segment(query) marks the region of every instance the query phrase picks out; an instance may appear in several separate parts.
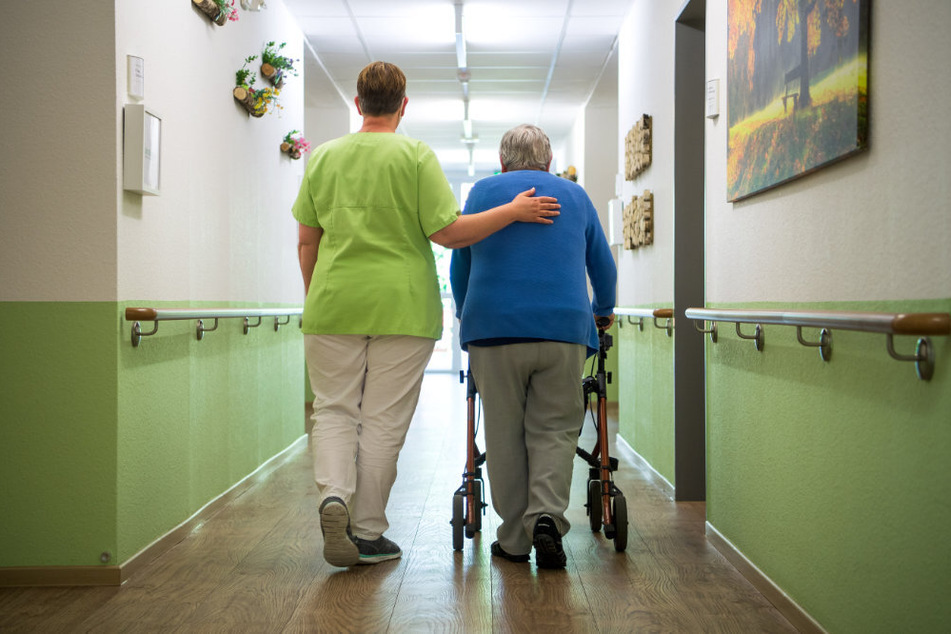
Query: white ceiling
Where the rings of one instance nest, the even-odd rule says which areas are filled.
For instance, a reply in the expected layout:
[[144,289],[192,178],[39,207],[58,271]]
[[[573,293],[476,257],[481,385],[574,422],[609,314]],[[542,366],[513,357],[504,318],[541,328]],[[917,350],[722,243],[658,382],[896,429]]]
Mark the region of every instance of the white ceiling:
[[[617,99],[616,46],[618,32],[632,0],[462,0],[462,11],[469,73],[469,104],[476,169],[490,171],[498,167],[498,144],[504,131],[521,123],[534,123],[545,129],[556,147],[565,141],[581,108],[592,99]],[[331,108],[353,103],[358,72],[370,61],[381,60],[397,64],[407,74],[409,105],[400,131],[427,142],[438,154],[445,170],[468,168],[469,148],[463,141],[463,85],[457,77],[455,0],[285,0],[286,7],[297,19],[307,41],[305,45],[306,105]]]

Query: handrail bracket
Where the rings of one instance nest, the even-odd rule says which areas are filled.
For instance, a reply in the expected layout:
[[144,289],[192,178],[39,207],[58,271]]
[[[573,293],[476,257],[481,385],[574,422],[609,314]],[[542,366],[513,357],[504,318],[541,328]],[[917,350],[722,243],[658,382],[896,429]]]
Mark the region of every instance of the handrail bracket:
[[929,381],[933,376],[935,355],[934,348],[929,337],[921,337],[917,341],[914,355],[906,355],[897,353],[894,347],[894,335],[891,333],[886,333],[887,349],[890,356],[896,360],[903,361],[915,362],[917,377],[922,380]]
[[797,326],[796,329],[798,342],[802,345],[808,347],[815,347],[819,348],[820,358],[824,361],[830,361],[832,352],[832,334],[830,330],[826,328],[821,329],[819,335],[819,340],[815,342],[806,341],[802,335],[802,330],[803,326]]
[[154,324],[153,329],[149,332],[142,332],[140,323],[139,321],[135,321],[132,326],[131,341],[133,347],[138,347],[141,337],[150,336],[156,334],[159,325],[158,321],[153,322]]
[[698,321],[693,320],[694,327],[699,332],[703,334],[709,334],[712,343],[717,343],[718,337],[718,322],[714,321],[709,329],[706,328],[706,320],[702,320],[699,322],[703,325],[698,325]]
[[668,317],[666,320],[664,327],[658,324],[658,318],[656,315],[653,319],[654,326],[658,329],[665,330],[668,337],[672,337],[673,325],[673,319]]
[[755,349],[758,351],[762,351],[765,344],[764,334],[762,326],[757,323],[753,335],[744,335],[741,330],[741,322],[736,322],[735,327],[737,336],[742,339],[751,340],[755,341]]
[[248,335],[251,328],[259,327],[262,323],[262,316],[256,316],[257,321],[253,324],[249,322],[249,317],[245,316],[243,323],[243,334]]
[[205,332],[211,332],[217,330],[218,326],[218,318],[214,318],[214,326],[210,328],[204,328],[204,321],[201,319],[197,320],[196,331],[196,336],[198,341],[202,340]]

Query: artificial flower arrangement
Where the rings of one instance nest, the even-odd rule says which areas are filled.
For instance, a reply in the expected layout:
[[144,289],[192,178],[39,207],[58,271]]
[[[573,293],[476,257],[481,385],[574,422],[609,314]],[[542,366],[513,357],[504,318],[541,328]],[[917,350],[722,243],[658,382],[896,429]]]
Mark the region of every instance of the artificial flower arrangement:
[[244,65],[236,73],[236,86],[233,90],[234,97],[253,117],[261,117],[270,109],[281,109],[282,107],[278,100],[280,90],[270,87],[259,89],[253,88],[256,78],[254,72],[247,68],[248,64],[258,58],[255,54],[245,59]]
[[234,0],[193,0],[194,4],[214,22],[222,27],[227,21],[238,21],[238,13],[234,6]]
[[298,73],[294,66],[294,60],[281,54],[282,50],[286,45],[285,41],[278,45],[273,41],[266,43],[261,55],[261,73],[279,90],[283,85],[284,78],[287,72],[297,77]]
[[293,130],[284,137],[280,147],[282,152],[288,153],[291,159],[299,159],[302,153],[310,152],[310,143],[300,134],[298,130]]

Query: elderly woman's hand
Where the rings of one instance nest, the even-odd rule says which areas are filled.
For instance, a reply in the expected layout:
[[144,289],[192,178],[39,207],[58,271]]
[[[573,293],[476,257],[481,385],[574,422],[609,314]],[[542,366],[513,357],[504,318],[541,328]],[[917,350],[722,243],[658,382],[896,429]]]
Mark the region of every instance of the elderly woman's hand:
[[517,195],[511,203],[516,211],[516,219],[520,222],[530,222],[546,224],[554,223],[550,218],[560,215],[560,206],[556,198],[545,196],[534,197],[535,189],[534,187]]

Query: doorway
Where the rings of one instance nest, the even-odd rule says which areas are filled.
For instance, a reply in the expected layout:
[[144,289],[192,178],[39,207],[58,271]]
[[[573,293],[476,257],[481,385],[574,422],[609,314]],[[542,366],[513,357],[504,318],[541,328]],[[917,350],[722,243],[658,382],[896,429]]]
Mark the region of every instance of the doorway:
[[686,0],[675,23],[674,211],[674,306],[677,329],[674,344],[675,498],[679,501],[705,501],[705,370],[704,341],[684,314],[686,308],[704,306],[704,120],[705,76],[705,18],[706,0]]

